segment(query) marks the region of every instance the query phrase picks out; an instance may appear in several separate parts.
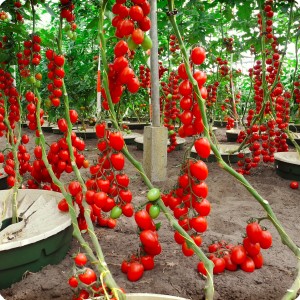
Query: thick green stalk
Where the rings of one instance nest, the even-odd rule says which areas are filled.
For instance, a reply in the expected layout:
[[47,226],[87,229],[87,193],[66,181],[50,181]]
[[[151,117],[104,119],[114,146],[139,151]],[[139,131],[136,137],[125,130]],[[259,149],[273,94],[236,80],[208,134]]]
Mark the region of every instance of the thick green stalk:
[[268,201],[263,198],[242,175],[237,172],[224,162],[216,146],[212,142],[207,130],[208,126],[207,118],[205,110],[205,101],[201,96],[199,88],[192,75],[188,62],[188,57],[174,16],[169,16],[169,18],[174,30],[181,49],[189,79],[192,82],[195,93],[197,97],[199,107],[200,107],[203,123],[205,128],[204,132],[206,137],[210,142],[211,148],[215,155],[217,159],[219,164],[223,169],[236,178],[239,182],[245,186],[245,187],[255,199],[259,202],[266,212],[269,220],[271,221],[281,237],[282,243],[289,247],[298,259],[300,259],[300,249],[293,241],[286,232],[274,213]]

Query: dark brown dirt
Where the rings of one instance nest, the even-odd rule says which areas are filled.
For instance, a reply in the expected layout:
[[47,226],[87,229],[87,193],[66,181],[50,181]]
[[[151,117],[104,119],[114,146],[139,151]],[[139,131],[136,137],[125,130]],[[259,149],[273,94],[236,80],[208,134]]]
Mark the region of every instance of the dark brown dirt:
[[[189,299],[203,299],[204,280],[196,271],[197,257],[187,258],[182,255],[180,247],[173,240],[173,232],[163,215],[158,218],[163,224],[159,234],[163,250],[162,254],[155,258],[155,270],[145,272],[143,278],[135,283],[129,282],[124,274],[120,272],[120,264],[124,258],[138,249],[138,241],[134,219],[121,218],[115,230],[97,228],[96,231],[110,269],[118,284],[128,292],[146,292],[166,294],[185,297]],[[215,285],[215,299],[235,299],[262,300],[281,299],[285,292],[291,285],[296,275],[296,260],[292,252],[281,243],[279,235],[271,224],[265,221],[264,223],[273,234],[273,248],[263,251],[265,262],[263,268],[250,274],[242,271],[232,272],[227,271],[220,275],[214,277]],[[262,208],[242,185],[224,171],[215,163],[209,163],[209,176],[207,180],[209,187],[209,200],[212,206],[212,211],[208,218],[209,224],[209,229],[203,236],[203,249],[212,241],[223,239],[231,243],[241,242],[247,220],[251,217],[261,217],[265,215]],[[1,295],[7,300],[59,299],[64,300],[72,298],[72,292],[68,285],[67,280],[71,273],[72,265],[71,255],[79,249],[78,243],[74,240],[67,256],[59,265],[47,266],[39,272],[27,274],[25,278],[8,289],[0,291]],[[300,245],[299,226],[300,210],[300,191],[289,189],[289,182],[277,176],[273,166],[264,165],[258,168],[255,173],[247,178],[257,191],[269,201],[286,231],[299,247]],[[179,167],[184,151],[180,150],[168,155],[168,180],[160,186],[169,190],[176,182]],[[135,170],[127,162],[126,169],[131,178],[131,183],[130,187],[134,195],[134,204],[145,200],[145,194],[147,190]],[[85,153],[90,160],[96,157],[95,140],[91,140],[86,142],[90,151]],[[142,161],[142,152],[136,150],[135,146],[128,146],[129,149],[138,160]],[[224,130],[218,130],[219,141],[225,138]],[[47,133],[47,138],[50,142],[58,137]],[[87,175],[85,170],[82,175]]]

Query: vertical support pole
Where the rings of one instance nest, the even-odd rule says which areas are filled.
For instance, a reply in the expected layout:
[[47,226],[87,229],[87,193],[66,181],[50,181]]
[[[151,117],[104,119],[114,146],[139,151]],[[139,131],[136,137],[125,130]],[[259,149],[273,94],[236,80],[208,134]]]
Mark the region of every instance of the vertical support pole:
[[98,119],[99,117],[99,116],[101,112],[101,69],[100,71],[101,65],[101,48],[100,50],[101,45],[100,44],[99,51],[98,62],[97,79],[97,103],[96,114]]
[[151,28],[150,35],[152,42],[151,54],[150,58],[151,72],[151,95],[152,115],[152,126],[156,127],[160,127],[160,116],[159,89],[159,85],[158,52],[158,39],[157,16],[157,0],[152,0],[150,4],[151,4],[150,18],[151,20]]
[[158,61],[158,44],[157,21],[157,0],[150,0],[151,10],[150,14],[151,22],[151,29],[150,36],[152,40],[152,45],[150,61],[151,75],[151,96],[152,116],[152,126],[148,126],[144,128],[144,142],[143,165],[146,174],[152,182],[158,182],[165,181],[167,177],[167,144],[168,132],[167,127],[161,126],[160,119],[159,78]]

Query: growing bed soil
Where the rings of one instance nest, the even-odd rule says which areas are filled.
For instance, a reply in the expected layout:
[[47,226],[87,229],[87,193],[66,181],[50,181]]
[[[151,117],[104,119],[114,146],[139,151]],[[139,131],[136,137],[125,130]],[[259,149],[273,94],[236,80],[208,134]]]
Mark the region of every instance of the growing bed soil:
[[[118,284],[128,292],[146,292],[166,294],[184,297],[190,299],[204,299],[203,289],[205,281],[196,271],[197,261],[196,257],[187,258],[182,255],[180,247],[173,241],[173,232],[162,214],[158,219],[163,223],[159,233],[159,239],[162,245],[163,251],[155,260],[155,270],[145,272],[141,280],[135,283],[129,282],[124,274],[120,270],[120,265],[123,259],[137,250],[139,241],[134,220],[122,217],[114,230],[97,227],[96,232],[103,249],[107,261],[111,271]],[[273,226],[267,221],[263,221],[273,235],[273,245],[271,249],[262,251],[265,261],[263,268],[250,273],[246,273],[240,270],[236,272],[226,272],[214,277],[215,285],[215,299],[240,299],[263,300],[280,299],[291,285],[296,275],[296,260],[292,252],[280,242],[280,238]],[[260,217],[265,216],[262,208],[242,185],[219,167],[217,163],[208,163],[209,175],[207,181],[210,190],[208,198],[213,208],[208,218],[209,229],[203,236],[203,249],[214,240],[223,239],[231,243],[241,243],[247,220],[251,217]],[[300,246],[300,190],[292,190],[289,186],[290,181],[282,179],[276,175],[273,165],[262,165],[246,178],[264,198],[268,200],[290,237]],[[7,300],[56,299],[66,300],[72,298],[72,291],[68,284],[68,279],[71,273],[73,263],[71,255],[79,250],[79,244],[74,239],[71,248],[67,256],[59,265],[47,266],[39,272],[26,274],[22,281],[5,290],[1,290],[0,294]],[[163,189],[169,189],[175,184],[184,150],[168,153],[168,180],[160,185]],[[134,204],[145,202],[147,189],[132,166],[127,161],[126,172],[130,175],[131,181],[130,188],[134,196]],[[88,151],[84,152],[90,161],[96,158],[95,140],[86,140]],[[136,150],[136,146],[130,144],[129,150],[138,160],[142,161],[142,151]],[[218,129],[217,134],[219,141],[226,141],[225,129]],[[47,140],[51,142],[57,139],[57,135],[45,133]],[[86,178],[88,170],[83,170],[82,174]],[[28,130],[23,131],[32,135]]]

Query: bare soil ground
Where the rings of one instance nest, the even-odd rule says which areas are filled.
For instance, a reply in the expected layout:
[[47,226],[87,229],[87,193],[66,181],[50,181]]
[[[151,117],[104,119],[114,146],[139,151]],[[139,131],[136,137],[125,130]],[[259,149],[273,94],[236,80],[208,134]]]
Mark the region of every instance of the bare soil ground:
[[[182,255],[180,247],[173,241],[173,232],[164,216],[160,215],[159,220],[163,224],[159,232],[160,240],[163,250],[162,254],[156,257],[154,270],[145,272],[143,278],[135,283],[129,282],[124,274],[120,270],[120,265],[123,259],[137,250],[139,241],[136,231],[134,220],[122,217],[114,230],[96,227],[96,231],[110,269],[119,285],[129,292],[147,292],[173,295],[195,300],[204,298],[203,288],[205,281],[196,271],[197,261],[196,257],[187,258]],[[263,252],[265,262],[263,268],[250,274],[242,271],[232,272],[227,271],[214,277],[215,285],[215,299],[222,299],[226,300],[235,299],[262,300],[281,299],[285,292],[291,285],[296,275],[296,265],[297,261],[291,251],[281,243],[279,235],[269,221],[264,223],[273,234],[273,244],[272,248]],[[213,208],[208,218],[209,229],[203,236],[203,249],[213,241],[223,239],[232,243],[241,243],[247,220],[251,217],[260,217],[265,216],[262,208],[241,184],[219,167],[217,163],[209,163],[209,176],[207,180],[209,187],[209,194],[208,198]],[[247,177],[249,181],[259,193],[269,201],[286,231],[299,247],[300,245],[300,190],[292,190],[289,186],[290,182],[277,176],[273,165],[261,165],[252,175]],[[59,265],[47,266],[39,272],[27,274],[23,280],[0,292],[6,300],[60,299],[65,300],[72,298],[72,291],[69,287],[67,282],[72,270],[72,254],[78,251],[80,245],[74,239],[71,248],[67,256]],[[179,150],[168,155],[168,180],[160,184],[163,189],[169,190],[176,182],[184,150]],[[130,188],[134,195],[134,204],[145,202],[147,190],[134,168],[127,162],[126,171],[131,177]],[[89,151],[85,153],[90,160],[96,159],[95,140],[86,140]],[[138,151],[134,145],[128,147],[130,151],[138,160],[142,161],[142,151]],[[217,130],[218,140],[226,140],[224,130]],[[58,138],[58,135],[46,134],[46,138],[50,142]],[[87,173],[85,169],[82,173],[86,179]]]

